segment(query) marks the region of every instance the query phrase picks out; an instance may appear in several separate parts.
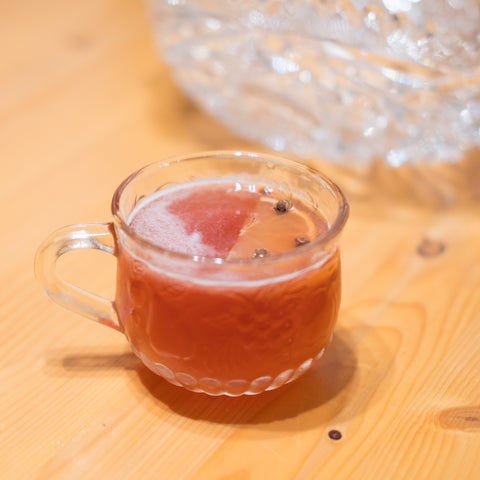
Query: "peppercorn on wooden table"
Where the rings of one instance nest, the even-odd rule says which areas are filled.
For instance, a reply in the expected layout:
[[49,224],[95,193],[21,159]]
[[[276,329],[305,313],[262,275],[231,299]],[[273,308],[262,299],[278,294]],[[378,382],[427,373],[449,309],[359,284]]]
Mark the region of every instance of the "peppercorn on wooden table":
[[[33,258],[37,245],[55,228],[69,223],[108,221],[110,197],[120,181],[137,168],[158,159],[195,151],[226,148],[268,150],[240,139],[195,107],[175,86],[168,69],[156,52],[144,4],[133,0],[99,0],[95,2],[36,1],[0,3],[0,160],[1,164],[0,301],[1,354],[0,359],[0,477],[4,480],[35,479],[362,479],[479,479],[480,471],[480,153],[472,149],[459,164],[389,169],[380,160],[362,168],[333,167],[320,158],[303,160],[326,171],[343,187],[351,203],[351,215],[343,237],[343,301],[335,337],[324,358],[305,376],[284,388],[253,397],[210,397],[185,391],[169,384],[144,368],[131,352],[123,335],[60,308],[46,299],[33,275]],[[73,252],[60,262],[63,276],[104,296],[114,296],[114,258],[98,252]]]

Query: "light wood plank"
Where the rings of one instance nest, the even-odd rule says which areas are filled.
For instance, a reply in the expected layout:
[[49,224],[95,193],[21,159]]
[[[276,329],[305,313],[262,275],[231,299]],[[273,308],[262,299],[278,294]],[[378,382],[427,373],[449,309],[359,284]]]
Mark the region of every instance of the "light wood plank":
[[[0,477],[7,480],[34,479],[290,479],[468,479],[480,479],[480,220],[480,152],[474,151],[459,165],[424,169],[419,167],[390,170],[379,162],[364,170],[332,166],[318,159],[305,160],[329,172],[344,188],[351,203],[351,216],[343,238],[343,303],[336,335],[324,359],[307,375],[285,388],[252,398],[213,398],[186,392],[168,384],[141,366],[120,334],[61,309],[44,298],[33,274],[33,255],[41,240],[53,229],[66,223],[108,220],[111,194],[123,178],[142,165],[173,155],[215,148],[267,149],[238,138],[198,109],[177,90],[154,46],[144,5],[133,0],[85,2],[36,0],[33,2],[0,2],[0,160],[1,172],[0,209],[3,227],[0,232],[0,396]],[[94,253],[81,259],[74,255],[61,266],[65,275],[105,296],[113,296],[114,259]],[[332,429],[342,433],[337,441],[328,436]]]

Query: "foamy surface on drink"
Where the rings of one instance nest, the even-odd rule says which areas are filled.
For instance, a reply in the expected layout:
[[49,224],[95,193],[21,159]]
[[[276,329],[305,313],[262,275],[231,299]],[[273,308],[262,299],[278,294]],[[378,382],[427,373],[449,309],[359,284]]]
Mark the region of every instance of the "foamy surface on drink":
[[270,189],[260,186],[212,183],[208,184],[196,183],[161,190],[149,196],[137,205],[131,214],[128,223],[137,234],[154,244],[171,251],[197,256],[233,259],[250,258],[260,252],[271,255],[298,247],[299,241],[308,243],[326,230],[327,226],[326,221],[313,207],[298,199],[290,196],[288,200],[289,208],[288,212],[279,212],[276,208],[277,202],[285,197],[281,192],[277,194]]
[[147,240],[156,245],[171,251],[201,256],[210,257],[215,256],[215,249],[211,246],[207,245],[202,242],[202,236],[200,232],[196,231],[189,232],[183,220],[177,215],[169,211],[169,206],[176,200],[188,196],[188,190],[182,191],[176,190],[170,193],[158,192],[150,196],[135,209],[132,213],[129,223],[136,233]]

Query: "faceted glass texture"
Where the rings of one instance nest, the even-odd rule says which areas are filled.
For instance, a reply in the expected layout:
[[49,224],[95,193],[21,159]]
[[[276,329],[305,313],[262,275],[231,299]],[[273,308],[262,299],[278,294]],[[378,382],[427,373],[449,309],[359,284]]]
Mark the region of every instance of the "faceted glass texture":
[[278,151],[287,150],[304,157],[319,157],[346,164],[367,163],[379,157],[395,167],[404,163],[454,162],[473,146],[480,146],[480,0],[150,0],[157,42],[180,87],[199,104],[236,132],[250,139],[258,140]]

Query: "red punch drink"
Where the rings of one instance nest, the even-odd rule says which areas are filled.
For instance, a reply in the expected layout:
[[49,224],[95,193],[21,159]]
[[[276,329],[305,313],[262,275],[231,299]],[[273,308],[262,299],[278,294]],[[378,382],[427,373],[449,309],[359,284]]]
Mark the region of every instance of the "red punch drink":
[[[112,198],[112,223],[70,225],[53,232],[38,248],[34,269],[47,295],[56,303],[125,334],[134,352],[147,367],[170,382],[193,391],[216,395],[256,394],[282,386],[304,373],[323,353],[331,339],[340,304],[340,267],[339,238],[348,217],[348,203],[338,186],[318,171],[302,164],[270,155],[235,151],[212,151],[156,162],[137,171],[122,182]],[[60,256],[77,249],[99,249],[117,257],[117,288],[114,302],[71,284],[60,277],[56,264]]]
[[331,339],[340,303],[340,260],[335,243],[320,251],[315,244],[327,235],[332,226],[315,199],[262,177],[234,177],[218,177],[166,186],[136,201],[126,221],[131,238],[143,245],[142,252],[120,240],[118,255],[118,276],[116,306],[122,327],[134,350],[148,367],[171,382],[192,390],[214,394],[253,394],[280,386],[298,377],[321,355]]

